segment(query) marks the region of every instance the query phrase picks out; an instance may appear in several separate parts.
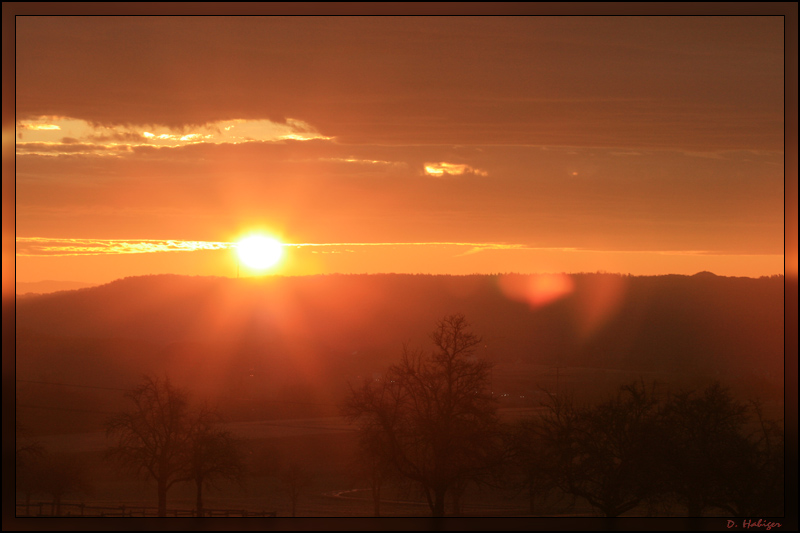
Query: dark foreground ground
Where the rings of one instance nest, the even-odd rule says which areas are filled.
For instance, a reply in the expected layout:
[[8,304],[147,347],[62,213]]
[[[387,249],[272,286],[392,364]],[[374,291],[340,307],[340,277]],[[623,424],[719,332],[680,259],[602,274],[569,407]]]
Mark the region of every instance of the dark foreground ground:
[[[292,463],[300,464],[311,480],[300,492],[294,513],[299,517],[369,517],[375,514],[367,479],[359,474],[359,458],[353,453],[357,448],[356,432],[340,417],[327,417],[230,423],[226,427],[242,439],[248,463],[248,474],[241,485],[223,482],[205,491],[205,507],[220,516],[226,511],[232,516],[241,516],[241,509],[250,513],[273,512],[280,517],[292,517],[292,503],[286,484],[276,476],[276,468]],[[63,502],[62,515],[79,515],[81,511],[77,504],[85,503],[84,515],[121,515],[121,505],[130,513],[131,509],[144,508],[146,514],[155,513],[156,493],[154,483],[125,471],[103,457],[107,443],[104,432],[97,432],[41,436],[38,441],[47,448],[59,450],[83,467],[90,484],[85,494],[69,494]],[[599,516],[597,511],[580,499],[555,493],[536,501],[535,511],[531,513],[527,494],[506,489],[470,486],[463,497],[460,515],[474,517],[514,517],[537,516],[588,517]],[[394,482],[383,488],[380,515],[386,517],[427,517],[430,512],[422,494],[408,483]],[[193,485],[179,484],[169,491],[168,509],[179,511],[181,516],[190,516],[195,506],[195,494]],[[676,506],[663,505],[658,508],[641,507],[626,513],[625,517],[682,516],[686,511]],[[44,514],[51,516],[53,511],[49,500],[35,499],[26,510],[22,497],[18,494],[16,516]],[[508,421],[527,416],[536,416],[540,409],[504,409],[501,416]],[[453,516],[452,503],[448,502],[447,515]],[[87,507],[104,507],[109,509],[100,510]]]

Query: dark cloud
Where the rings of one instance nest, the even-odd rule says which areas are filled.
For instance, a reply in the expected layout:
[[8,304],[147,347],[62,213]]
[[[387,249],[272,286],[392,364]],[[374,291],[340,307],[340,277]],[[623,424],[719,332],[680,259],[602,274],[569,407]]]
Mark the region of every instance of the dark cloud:
[[344,143],[432,144],[544,144],[602,146],[782,149],[783,85],[783,18],[775,17],[550,18],[546,17],[493,18],[449,17],[420,18],[232,17],[17,17],[17,109],[20,116],[63,114],[102,123],[186,125],[237,118],[300,119]]

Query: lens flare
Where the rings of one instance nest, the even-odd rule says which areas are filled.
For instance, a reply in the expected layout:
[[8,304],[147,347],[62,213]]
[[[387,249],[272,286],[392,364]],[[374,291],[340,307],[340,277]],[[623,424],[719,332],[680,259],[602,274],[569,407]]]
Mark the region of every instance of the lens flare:
[[574,289],[574,283],[571,277],[565,274],[547,274],[527,275],[509,274],[499,278],[499,285],[502,292],[510,299],[526,302],[534,309],[554,302],[570,294]]

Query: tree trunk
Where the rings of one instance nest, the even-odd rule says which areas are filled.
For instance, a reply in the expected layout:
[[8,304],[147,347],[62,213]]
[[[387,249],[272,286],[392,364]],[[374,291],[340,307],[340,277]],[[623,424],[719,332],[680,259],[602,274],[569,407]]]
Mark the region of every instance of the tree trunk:
[[453,502],[453,512],[454,516],[461,516],[461,505],[460,507],[461,498],[465,490],[465,486],[461,487],[457,485],[453,488],[452,492]]
[[380,515],[380,493],[381,487],[380,483],[373,480],[372,492],[374,511],[374,516],[379,517]]
[[430,509],[433,516],[435,516],[435,507],[433,499],[431,496],[431,492],[429,488],[425,485],[424,490],[424,491],[429,508]]
[[196,479],[197,494],[196,501],[196,513],[197,517],[204,517],[204,510],[202,496],[202,486],[203,482],[202,479]]
[[445,503],[446,489],[442,488],[436,488],[434,492],[434,504],[432,516],[437,517],[441,517],[445,515]]
[[532,515],[535,513],[535,502],[536,492],[534,488],[534,483],[530,482],[528,485],[529,493],[529,510]]
[[166,517],[167,515],[166,507],[167,499],[167,486],[166,479],[160,478],[158,481],[158,517]]

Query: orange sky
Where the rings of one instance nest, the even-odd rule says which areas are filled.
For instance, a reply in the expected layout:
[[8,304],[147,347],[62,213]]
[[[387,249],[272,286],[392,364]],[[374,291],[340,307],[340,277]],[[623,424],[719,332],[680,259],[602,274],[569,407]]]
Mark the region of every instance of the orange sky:
[[[4,161],[15,137],[16,281],[59,280],[105,282],[124,276],[157,273],[236,276],[237,262],[230,245],[249,232],[264,230],[291,244],[276,274],[391,272],[452,273],[608,271],[637,274],[691,274],[705,269],[723,275],[766,276],[784,272],[784,21],[783,17],[22,17],[16,18],[16,121],[12,129],[4,117]],[[788,265],[796,273],[795,230]],[[791,173],[796,187],[796,121]]]

